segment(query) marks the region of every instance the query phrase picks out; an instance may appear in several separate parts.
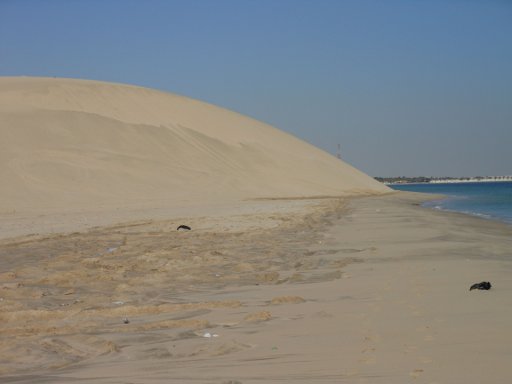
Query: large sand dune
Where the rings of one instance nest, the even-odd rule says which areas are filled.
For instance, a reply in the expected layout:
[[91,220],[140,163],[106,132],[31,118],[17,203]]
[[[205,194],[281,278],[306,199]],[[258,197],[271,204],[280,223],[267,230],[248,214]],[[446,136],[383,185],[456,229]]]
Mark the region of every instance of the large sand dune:
[[[427,197],[403,192],[359,199],[250,199],[376,194],[389,192],[386,187],[331,156],[291,136],[259,122],[201,102],[141,88],[88,81],[8,78],[0,80],[0,261],[0,382],[116,383],[123,382],[181,383],[412,383],[510,383],[511,305],[510,225],[418,207]],[[493,282],[491,291],[468,291],[469,285],[483,280]],[[176,225],[186,223],[194,229],[189,232],[176,232]],[[85,229],[80,232],[53,235],[47,233]],[[6,237],[36,233],[40,236]]]
[[174,205],[258,198],[304,197],[327,195],[348,195],[386,192],[387,188],[338,159],[286,133],[250,118],[212,105],[176,95],[138,87],[85,80],[0,77],[0,214],[31,212],[65,212],[102,207],[122,207],[128,204]]

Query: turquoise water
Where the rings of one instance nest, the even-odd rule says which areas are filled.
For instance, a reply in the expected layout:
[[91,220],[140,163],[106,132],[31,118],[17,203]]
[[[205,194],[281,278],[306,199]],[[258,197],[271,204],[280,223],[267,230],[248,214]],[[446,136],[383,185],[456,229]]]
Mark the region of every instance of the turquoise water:
[[447,196],[445,199],[432,201],[424,205],[438,209],[465,213],[491,219],[503,221],[512,224],[512,182],[483,182],[481,183],[463,183],[441,184],[420,184],[392,185],[392,189],[407,191],[438,194],[442,194]]

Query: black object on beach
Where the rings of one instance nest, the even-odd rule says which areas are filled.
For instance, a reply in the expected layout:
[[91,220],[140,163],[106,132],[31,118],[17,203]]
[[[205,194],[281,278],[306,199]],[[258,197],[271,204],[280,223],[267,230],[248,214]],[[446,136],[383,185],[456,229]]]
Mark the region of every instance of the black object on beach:
[[177,229],[178,231],[183,230],[191,230],[191,227],[190,227],[186,225],[180,225],[180,227],[179,225]]
[[490,282],[484,282],[486,281],[478,283],[473,284],[470,288],[470,291],[475,289],[484,290],[489,290],[492,286]]

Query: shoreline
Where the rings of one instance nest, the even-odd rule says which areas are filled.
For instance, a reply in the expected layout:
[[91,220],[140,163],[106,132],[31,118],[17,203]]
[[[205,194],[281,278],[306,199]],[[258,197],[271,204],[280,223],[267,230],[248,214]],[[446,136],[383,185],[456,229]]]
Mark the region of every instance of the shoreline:
[[512,225],[512,214],[510,196],[510,191],[512,187],[512,183],[492,183],[491,187],[483,186],[487,183],[468,183],[460,185],[452,184],[407,185],[395,186],[393,190],[442,195],[442,197],[433,202],[426,202],[424,206],[447,212],[457,212],[480,218],[502,222],[508,225]]
[[[121,382],[189,383],[233,382],[248,383],[309,382],[336,383],[342,380],[378,383],[438,382],[501,383],[511,379],[506,362],[512,337],[508,325],[512,319],[510,300],[512,290],[511,227],[504,224],[471,216],[421,207],[425,194],[398,192],[384,196],[323,200],[303,211],[251,214],[230,218],[210,218],[210,223],[191,232],[176,232],[170,221],[153,221],[130,226],[115,226],[17,244],[0,243],[0,253],[12,266],[12,275],[2,274],[2,341],[0,348],[5,361],[2,382]],[[468,292],[469,285],[487,279],[494,285],[490,291]],[[257,226],[268,221],[280,225]],[[125,316],[130,324],[121,323]]]
[[460,211],[448,209],[440,207],[432,207],[427,204],[433,203],[436,201],[442,201],[450,198],[447,196],[446,198],[442,198],[438,200],[426,202],[422,205],[424,208],[431,209],[436,211],[450,213],[454,213],[463,215],[484,220],[495,222],[509,226],[512,226],[512,222],[487,214],[483,213],[466,211]]

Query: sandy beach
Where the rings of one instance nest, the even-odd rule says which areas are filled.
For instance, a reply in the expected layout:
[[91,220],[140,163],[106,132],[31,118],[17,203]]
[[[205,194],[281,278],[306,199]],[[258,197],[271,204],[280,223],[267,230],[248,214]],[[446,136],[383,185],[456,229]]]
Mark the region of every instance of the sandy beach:
[[[0,78],[0,383],[209,383],[222,384],[271,383],[506,383],[512,379],[509,366],[512,340],[511,227],[500,223],[420,207],[429,196],[395,192],[341,160],[267,124],[200,101],[140,87],[83,80],[36,78]],[[468,291],[471,284],[489,280],[493,286],[489,291]],[[188,231],[176,231],[181,224],[192,228]]]
[[512,384],[512,0],[493,1],[265,0],[193,0],[17,1],[0,0],[0,384]]
[[[274,383],[283,382],[326,383],[348,382],[389,383],[502,383],[510,381],[509,359],[512,336],[509,325],[512,319],[511,293],[512,285],[510,256],[512,228],[500,223],[419,207],[426,196],[398,192],[387,196],[341,199],[258,201],[263,213],[205,218],[157,220],[97,228],[78,233],[2,240],[0,253],[4,268],[1,277],[1,382],[182,383]],[[494,287],[488,291],[468,291],[471,283],[490,280]],[[194,230],[180,233],[175,228],[184,222]]]

